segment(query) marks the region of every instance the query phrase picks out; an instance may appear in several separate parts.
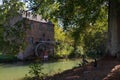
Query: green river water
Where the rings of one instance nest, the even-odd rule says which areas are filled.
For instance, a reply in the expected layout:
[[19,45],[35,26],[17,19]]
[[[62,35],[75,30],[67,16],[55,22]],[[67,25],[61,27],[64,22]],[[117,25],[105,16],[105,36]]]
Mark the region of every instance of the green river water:
[[[25,77],[25,74],[28,74],[29,68],[29,64],[23,64],[23,62],[18,62],[9,64],[0,63],[0,80],[19,80],[24,77]],[[68,69],[72,69],[73,67],[78,66],[78,65],[80,62],[80,60],[68,60],[66,61],[61,61],[49,63],[44,63],[43,66],[44,67],[43,72],[48,74],[49,75],[55,74],[56,73],[61,72]]]

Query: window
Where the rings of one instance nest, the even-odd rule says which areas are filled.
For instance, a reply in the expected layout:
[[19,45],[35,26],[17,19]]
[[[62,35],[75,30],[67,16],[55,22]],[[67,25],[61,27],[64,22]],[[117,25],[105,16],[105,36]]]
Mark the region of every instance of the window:
[[45,33],[43,33],[43,37],[45,37]]
[[27,12],[28,17],[30,17],[30,12]]
[[34,25],[32,21],[30,23],[30,29],[33,29]]
[[[51,39],[47,39],[48,43],[50,40]],[[49,43],[46,44],[49,45]]]
[[50,39],[47,39],[47,41],[50,41]]
[[51,27],[50,25],[47,25],[47,30],[50,31]]
[[42,23],[39,23],[39,30],[42,30]]
[[42,41],[42,38],[40,38],[39,41]]
[[29,39],[29,43],[32,44],[33,44],[33,37],[30,37]]
[[41,36],[43,36],[42,40],[45,41],[45,33],[43,33],[43,35]]

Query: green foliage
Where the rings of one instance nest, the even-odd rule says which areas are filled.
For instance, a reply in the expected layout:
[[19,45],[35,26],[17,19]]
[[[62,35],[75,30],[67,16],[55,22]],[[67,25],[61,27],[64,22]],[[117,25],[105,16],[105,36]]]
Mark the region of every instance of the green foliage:
[[84,35],[84,45],[85,43],[84,47],[85,51],[87,54],[88,55],[92,57],[98,57],[104,54],[102,53],[105,53],[106,45],[107,36],[107,32],[108,26],[107,28],[108,24],[107,22],[108,18],[108,14],[107,16],[108,12],[107,13],[108,9],[104,6],[101,8],[100,15],[96,21],[94,25],[86,29],[86,33]]
[[21,14],[21,12],[20,11],[24,9],[24,3],[21,2],[17,0],[5,0],[1,6],[0,4],[0,19],[1,17],[0,22],[0,42],[1,44],[0,49],[2,50],[0,50],[2,53],[9,54],[15,54],[19,52],[19,50],[24,48],[25,44],[23,41],[24,37],[23,39],[25,33],[24,30],[24,28],[22,27],[24,20],[19,21],[16,19],[20,18]]
[[[54,23],[55,23],[55,40],[61,43],[60,45],[55,47],[55,52],[62,56],[67,55],[72,51],[76,54],[77,53],[83,53],[90,49],[100,49],[97,47],[101,45],[100,43],[104,41],[105,36],[104,35],[106,29],[107,17],[106,18],[108,5],[108,0],[24,0],[30,5],[26,6],[30,8],[29,9],[36,14],[38,14],[42,15],[43,18],[50,20]],[[22,10],[25,8],[25,4],[16,0],[7,0],[9,1],[5,1],[3,5],[0,6],[0,18],[1,16],[0,25],[0,42],[1,42],[5,45],[2,45],[2,48],[1,48],[3,52],[6,51],[10,53],[12,52],[16,53],[20,50],[19,49],[23,48],[24,43],[19,43],[19,40],[21,40],[21,42],[23,42],[22,40],[24,36],[24,30],[19,25],[21,22],[13,26],[14,25],[10,25],[10,19],[20,15],[20,10]],[[59,23],[62,27],[57,27]],[[82,47],[84,51],[81,51],[81,48],[78,47]],[[2,35],[5,34],[5,36]],[[5,46],[8,45],[7,47]],[[105,21],[104,19],[105,17]]]
[[67,33],[63,31],[62,27],[59,27],[55,26],[54,30],[55,28],[55,40],[61,44],[55,46],[55,52],[56,56],[62,57],[65,58],[71,53],[72,49],[73,49],[71,45],[69,44],[71,44],[70,40],[71,42],[70,37],[67,36],[69,35],[65,34]]
[[75,50],[73,48],[72,50],[68,57],[71,58],[77,58],[81,57],[84,53],[83,47],[78,45]]
[[59,57],[67,58],[67,57],[71,52],[73,49],[73,47],[67,43],[65,43],[61,42],[60,45],[59,44],[56,48],[56,55],[61,56]]
[[104,55],[102,54],[105,53],[106,45],[105,47],[106,38],[101,35],[105,35],[104,34],[97,32],[93,35],[89,34],[90,35],[86,35],[84,42],[85,42],[85,46],[84,47],[85,51],[87,54],[88,55],[92,57],[96,57]]
[[62,28],[55,25],[54,28],[55,36],[55,40],[58,41],[64,41],[65,39],[65,31],[64,33]]
[[37,9],[33,10],[35,9],[32,10],[36,13],[42,14],[44,18],[50,19],[53,18],[51,19],[55,18],[53,19],[58,20],[58,18],[60,19],[64,26],[64,29],[69,29],[69,26],[74,26],[74,25],[82,29],[83,28],[85,28],[86,24],[92,23],[93,24],[96,20],[99,15],[100,11],[102,5],[107,5],[105,4],[107,0],[89,0],[91,1],[87,0],[40,0],[42,1],[38,0],[30,0],[32,1],[34,5],[30,7],[34,7]]
[[44,64],[41,63],[36,63],[32,64],[28,67],[30,68],[29,73],[31,76],[30,75],[31,79],[44,80],[42,79],[46,76],[45,75],[42,71],[43,69],[42,65]]
[[[106,37],[108,23],[107,24],[108,16],[108,8],[104,5],[103,5],[100,10],[99,15],[97,18],[97,20],[93,23],[95,24],[90,23],[88,24],[87,22],[84,28],[81,27],[81,24],[73,25],[72,24],[70,29],[69,27],[69,30],[64,32],[61,27],[60,29],[62,30],[58,30],[59,28],[60,27],[54,27],[56,28],[55,31],[55,39],[61,42],[61,44],[60,45],[56,47],[56,51],[58,55],[62,56],[66,56],[63,54],[66,53],[66,55],[70,55],[68,56],[71,57],[77,57],[82,55],[80,54],[85,54],[85,53],[90,56],[93,56],[98,54],[99,55],[103,54],[105,51],[105,46],[106,38],[108,37]],[[67,51],[68,52],[70,53],[68,54]]]
[[9,54],[7,53],[11,54],[15,54],[18,53],[20,49],[23,49],[26,44],[25,44],[24,40],[23,36],[24,38],[25,33],[24,29],[20,26],[22,26],[22,21],[17,22],[14,26],[4,26],[3,29],[4,27],[4,32],[1,33],[2,36],[0,38],[2,39],[0,40],[2,44],[1,47],[1,51],[4,53]]

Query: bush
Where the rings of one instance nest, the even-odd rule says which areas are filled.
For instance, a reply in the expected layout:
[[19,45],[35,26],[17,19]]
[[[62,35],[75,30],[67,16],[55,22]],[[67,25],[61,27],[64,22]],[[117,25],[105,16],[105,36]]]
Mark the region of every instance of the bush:
[[30,68],[29,73],[30,76],[28,76],[26,75],[24,79],[25,80],[43,80],[43,78],[47,75],[45,74],[41,71],[45,68],[41,67],[44,65],[41,63],[35,63],[33,64],[32,64],[28,67]]
[[65,58],[70,54],[73,49],[73,47],[67,43],[61,43],[61,44],[55,47],[55,56],[59,58]]
[[85,36],[85,40],[84,41],[85,45],[84,46],[85,52],[87,55],[88,56],[93,58],[97,57],[101,57],[105,52],[106,48],[106,42],[105,44],[106,40],[105,33],[101,32],[96,32],[93,34],[89,34]]
[[68,57],[71,58],[77,58],[82,57],[80,56],[84,53],[83,52],[82,46],[77,46],[76,50],[74,51],[73,49],[72,51],[69,55]]

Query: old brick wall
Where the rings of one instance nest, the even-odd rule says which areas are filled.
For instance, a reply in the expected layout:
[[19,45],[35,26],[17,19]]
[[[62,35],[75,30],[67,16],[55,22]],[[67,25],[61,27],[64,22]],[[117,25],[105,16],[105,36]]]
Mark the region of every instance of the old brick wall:
[[49,41],[47,40],[52,41],[54,41],[54,25],[50,23],[45,23],[31,20],[28,20],[27,23],[28,23],[28,27],[29,27],[26,31],[26,41],[29,42],[31,37],[32,39],[33,37],[33,42],[44,41]]

